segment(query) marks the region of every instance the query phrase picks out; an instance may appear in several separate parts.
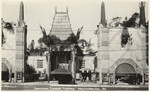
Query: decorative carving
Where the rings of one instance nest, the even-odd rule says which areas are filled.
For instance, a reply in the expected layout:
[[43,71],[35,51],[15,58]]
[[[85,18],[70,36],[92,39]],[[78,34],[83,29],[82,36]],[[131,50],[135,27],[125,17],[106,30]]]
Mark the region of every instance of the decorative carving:
[[24,33],[24,30],[17,30],[16,33]]
[[16,44],[18,46],[23,46],[24,44],[24,42],[22,41],[17,41]]

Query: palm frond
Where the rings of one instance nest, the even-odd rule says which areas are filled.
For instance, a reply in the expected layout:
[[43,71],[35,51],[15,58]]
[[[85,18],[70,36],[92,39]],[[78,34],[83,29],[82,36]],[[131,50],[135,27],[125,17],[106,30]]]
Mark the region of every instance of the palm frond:
[[10,33],[14,33],[13,25],[9,22],[5,22],[4,21],[3,28],[7,29]]
[[38,41],[41,45],[43,43],[48,47],[52,45],[60,44],[61,42],[61,40],[57,37],[54,35],[47,35],[43,34],[43,37],[38,40]]
[[60,49],[61,50],[70,49],[71,47],[70,48],[71,44],[69,41],[66,41],[62,43]]
[[79,41],[81,30],[82,32],[83,26],[80,28],[79,28],[76,34],[77,41],[78,39]]
[[44,37],[48,36],[47,35],[45,30],[42,26],[41,28],[41,25],[39,25],[41,29],[43,36]]
[[67,41],[71,43],[72,44],[77,44],[77,39],[75,35],[74,34],[73,32],[71,35],[70,33],[70,36],[64,41]]
[[61,44],[62,42],[57,36],[53,35],[49,35],[51,39],[52,39],[54,44]]

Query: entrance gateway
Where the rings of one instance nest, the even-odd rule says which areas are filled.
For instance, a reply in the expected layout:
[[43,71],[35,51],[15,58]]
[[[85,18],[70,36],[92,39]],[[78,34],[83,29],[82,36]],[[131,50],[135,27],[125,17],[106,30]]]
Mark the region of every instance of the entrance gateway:
[[113,76],[114,80],[113,78],[114,82],[113,82],[114,84],[121,83],[136,84],[140,84],[140,83],[142,80],[141,72],[142,72],[139,66],[131,59],[119,59],[110,67],[111,73],[112,71],[114,78]]
[[2,69],[1,67],[2,71],[2,81],[9,82],[7,81],[11,81],[12,68],[10,63],[4,58],[2,58]]
[[116,79],[116,83],[119,83],[117,84],[121,83],[136,84],[141,84],[139,83],[143,80],[142,79],[141,75],[136,73],[134,68],[131,64],[125,63],[120,64],[116,69],[115,72],[116,77],[115,75]]
[[7,66],[3,63],[2,64],[2,81],[4,81],[8,82],[9,78],[9,71]]

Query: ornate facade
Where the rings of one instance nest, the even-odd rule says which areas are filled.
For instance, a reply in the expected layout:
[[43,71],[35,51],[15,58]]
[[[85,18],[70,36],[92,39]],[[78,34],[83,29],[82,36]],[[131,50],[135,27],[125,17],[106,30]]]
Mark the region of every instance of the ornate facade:
[[[24,70],[25,72],[24,68],[26,63],[25,64],[26,48],[26,44],[27,26],[25,25],[24,18],[24,6],[22,1],[20,4],[20,5],[19,21],[18,22],[16,26],[12,23],[14,34],[7,33],[10,34],[6,36],[8,36],[8,39],[6,41],[5,46],[2,47],[2,53],[3,51],[2,60],[2,64],[3,64],[8,67],[9,73],[9,81],[11,81],[12,77],[14,78],[14,82],[24,82]],[[3,29],[3,31],[8,31],[7,29]]]

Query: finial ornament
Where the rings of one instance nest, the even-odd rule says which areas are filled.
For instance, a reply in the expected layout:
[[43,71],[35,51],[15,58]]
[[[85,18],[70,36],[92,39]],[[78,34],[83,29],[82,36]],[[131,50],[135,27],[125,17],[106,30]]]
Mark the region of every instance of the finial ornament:
[[66,8],[66,12],[68,13],[68,5]]
[[57,13],[57,6],[55,6],[55,13]]
[[142,24],[145,28],[146,24],[145,13],[145,4],[147,3],[143,2],[141,2],[139,3],[140,13],[140,19],[139,24],[140,28]]
[[145,2],[140,2],[139,5],[141,7],[145,7],[146,2],[145,4]]

